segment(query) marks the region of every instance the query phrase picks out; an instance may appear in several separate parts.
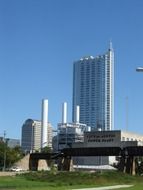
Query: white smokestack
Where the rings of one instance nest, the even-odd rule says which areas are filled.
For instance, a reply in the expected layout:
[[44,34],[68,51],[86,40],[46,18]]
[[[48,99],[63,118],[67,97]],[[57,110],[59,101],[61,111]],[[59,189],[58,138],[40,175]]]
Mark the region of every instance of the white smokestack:
[[48,125],[48,100],[47,99],[43,99],[42,102],[42,116],[41,123],[42,127],[41,136],[41,148],[45,148],[43,147],[47,146],[47,139]]
[[76,123],[79,123],[80,117],[80,108],[77,104],[76,109]]
[[64,102],[62,106],[62,123],[67,123],[67,102]]

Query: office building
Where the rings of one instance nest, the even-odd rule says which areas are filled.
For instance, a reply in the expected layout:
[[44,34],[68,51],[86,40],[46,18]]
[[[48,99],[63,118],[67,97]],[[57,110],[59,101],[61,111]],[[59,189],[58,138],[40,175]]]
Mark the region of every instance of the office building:
[[86,124],[91,127],[91,130],[112,130],[114,127],[114,54],[112,46],[110,42],[110,47],[106,53],[102,55],[95,57],[90,56],[81,58],[80,60],[74,62],[73,73],[73,108],[72,113],[73,123],[75,120],[75,111],[77,104],[80,108],[80,123],[82,123]]
[[[37,120],[27,119],[24,123],[22,127],[22,140],[21,144],[22,148],[25,152],[29,152],[40,151],[41,149],[41,144],[42,132],[41,121]],[[48,147],[52,147],[52,127],[50,123],[48,123],[47,126],[48,126],[47,133],[47,145]]]

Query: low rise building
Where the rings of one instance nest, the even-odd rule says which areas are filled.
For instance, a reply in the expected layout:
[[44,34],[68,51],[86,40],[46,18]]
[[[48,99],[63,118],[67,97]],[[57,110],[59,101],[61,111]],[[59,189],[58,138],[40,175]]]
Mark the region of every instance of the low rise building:
[[[73,148],[84,147],[82,148],[89,147],[119,147],[123,148],[127,146],[143,146],[143,135],[141,135],[134,133],[126,131],[117,130],[113,130],[111,131],[97,131],[85,132],[84,135],[84,141],[81,143],[73,143],[72,146]],[[77,165],[103,165],[112,164],[116,162],[116,157],[114,156],[102,156],[94,157],[90,156],[92,157],[77,157],[75,160]]]
[[13,148],[19,146],[20,146],[20,141],[21,140],[17,139],[6,138],[7,143],[8,147]]
[[138,134],[133,133],[125,131],[117,130],[113,130],[111,131],[99,131],[85,132],[84,135],[84,146],[93,147],[91,146],[98,147],[120,147],[122,148],[126,146],[143,146],[143,136]]
[[5,138],[4,140],[4,137],[0,137],[0,142],[6,142],[7,146],[11,148],[13,148],[17,146],[20,146],[20,140],[19,139]]

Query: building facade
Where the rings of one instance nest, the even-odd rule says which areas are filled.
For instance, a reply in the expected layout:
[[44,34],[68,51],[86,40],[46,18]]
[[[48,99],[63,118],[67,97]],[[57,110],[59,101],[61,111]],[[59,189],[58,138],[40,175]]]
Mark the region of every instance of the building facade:
[[111,130],[115,127],[113,127],[114,123],[114,54],[112,46],[112,44],[110,44],[110,48],[108,50],[106,54],[100,55],[96,57],[95,58],[91,56],[87,57],[84,57],[74,63],[73,70],[73,106],[72,115],[73,123],[75,120],[75,110],[77,105],[79,105],[80,109],[80,123],[84,123],[91,127],[91,130],[99,130],[97,129],[106,130]]
[[[99,131],[85,132],[84,135],[84,139],[83,143],[73,143],[72,146],[74,148],[78,148],[99,147],[119,147],[121,148],[135,146],[143,146],[143,135],[137,134],[132,132],[117,130],[112,130],[110,131]],[[95,156],[88,157],[84,156],[86,157],[78,157],[73,161],[77,164],[82,165],[105,165],[117,163],[116,157],[114,156],[99,156],[93,157]]]
[[143,135],[141,135],[134,133],[126,131],[116,130],[112,130],[110,131],[103,131],[85,132],[84,135],[84,146],[91,147],[119,147],[123,148],[127,146],[143,146]]
[[[41,121],[37,120],[27,119],[24,123],[22,127],[22,139],[21,143],[22,149],[23,150],[27,152],[29,152],[40,151],[41,149],[41,138],[42,134]],[[48,147],[52,147],[52,127],[50,123],[48,123],[47,138],[47,145]]]

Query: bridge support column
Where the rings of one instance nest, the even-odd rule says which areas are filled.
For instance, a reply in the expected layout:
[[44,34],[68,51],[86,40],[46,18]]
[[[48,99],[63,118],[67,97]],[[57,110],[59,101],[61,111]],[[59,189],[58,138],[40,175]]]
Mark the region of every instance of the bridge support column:
[[119,163],[118,168],[119,171],[124,172],[125,170],[125,158],[126,157],[122,156],[121,155]]
[[136,159],[137,158],[133,157],[132,164],[132,175],[136,175]]
[[51,166],[47,164],[51,161],[49,160],[43,159],[39,159],[38,162],[38,166],[37,170],[44,170],[48,168],[49,167]]
[[61,171],[73,171],[73,161],[70,156],[65,157],[61,158],[60,158],[58,162],[58,170]]
[[63,170],[66,171],[73,171],[73,161],[70,156],[66,157],[65,157],[63,165]]
[[57,163],[58,167],[58,171],[62,171],[63,169],[63,167],[64,157],[60,157],[59,159],[58,157]]
[[29,159],[29,170],[33,171],[37,171],[38,167],[38,159]]
[[134,175],[136,174],[136,160],[134,156],[128,156],[126,160],[126,164],[125,168],[126,166],[125,172],[129,174]]
[[132,163],[133,157],[129,156],[126,158],[125,172],[126,173],[131,174],[132,172]]

